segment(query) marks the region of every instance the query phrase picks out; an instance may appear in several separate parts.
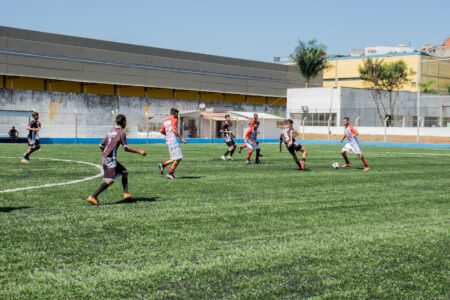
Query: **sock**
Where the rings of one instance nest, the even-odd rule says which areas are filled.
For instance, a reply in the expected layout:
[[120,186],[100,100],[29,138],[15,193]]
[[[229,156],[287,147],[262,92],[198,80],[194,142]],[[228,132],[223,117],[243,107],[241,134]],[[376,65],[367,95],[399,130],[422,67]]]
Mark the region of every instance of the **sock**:
[[124,193],[128,193],[128,177],[126,176],[122,176],[122,184],[124,192]]
[[260,149],[257,149],[256,152],[256,160],[259,161],[260,153]]
[[364,165],[364,167],[366,167],[367,169],[368,165],[365,159],[362,159],[362,161]]
[[296,162],[296,163],[301,170],[301,164],[299,160],[298,159],[294,161]]
[[235,152],[236,148],[233,148],[230,153],[230,156],[233,156],[234,152]]
[[249,151],[247,155],[247,159],[250,159],[253,152],[253,149]]
[[96,198],[96,200],[99,195],[100,194],[110,186],[104,182],[102,182],[102,183],[98,189],[92,194],[92,197]]
[[172,166],[169,170],[169,174],[173,174],[175,170],[174,166],[173,168]]
[[227,150],[224,154],[225,157],[231,152]]
[[348,157],[346,155],[342,157],[344,158],[344,161],[345,159],[346,164],[350,164]]
[[29,152],[27,151],[24,156],[25,159],[29,159],[29,157],[34,151],[32,148]]

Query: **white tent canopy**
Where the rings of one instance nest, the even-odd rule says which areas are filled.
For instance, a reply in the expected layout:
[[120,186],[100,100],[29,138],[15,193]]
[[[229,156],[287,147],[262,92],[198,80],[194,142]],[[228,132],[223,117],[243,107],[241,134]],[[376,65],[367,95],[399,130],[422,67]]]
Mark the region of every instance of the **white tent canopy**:
[[255,113],[257,113],[259,118],[259,119],[270,120],[278,120],[280,121],[284,119],[277,116],[271,114],[255,112],[251,112],[235,111],[230,111],[229,114],[231,115],[233,114],[234,115],[248,119],[252,119],[253,118]]

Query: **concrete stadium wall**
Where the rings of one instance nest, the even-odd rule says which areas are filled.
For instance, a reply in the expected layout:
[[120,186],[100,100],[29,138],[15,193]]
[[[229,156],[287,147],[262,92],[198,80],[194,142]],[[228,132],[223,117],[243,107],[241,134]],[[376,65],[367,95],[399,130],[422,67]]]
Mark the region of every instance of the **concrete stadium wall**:
[[[247,104],[218,101],[211,102],[190,100],[161,99],[138,97],[123,97],[104,95],[48,92],[44,91],[16,90],[0,89],[0,111],[29,111],[30,113],[34,110],[39,112],[43,126],[40,137],[62,138],[103,137],[113,124],[113,114],[126,114],[128,121],[129,137],[138,137],[138,131],[147,128],[146,113],[156,117],[149,122],[155,126],[159,125],[162,120],[168,116],[170,108],[174,107],[182,111],[198,110],[199,104],[204,103],[210,108],[233,110],[237,111],[242,110],[260,112],[266,112],[280,116],[285,116],[285,107],[274,107],[268,108],[264,105],[256,104]],[[15,126],[23,137],[26,133],[26,125],[29,118],[25,115],[17,116],[3,112],[0,116],[0,136],[6,136],[11,126]]]

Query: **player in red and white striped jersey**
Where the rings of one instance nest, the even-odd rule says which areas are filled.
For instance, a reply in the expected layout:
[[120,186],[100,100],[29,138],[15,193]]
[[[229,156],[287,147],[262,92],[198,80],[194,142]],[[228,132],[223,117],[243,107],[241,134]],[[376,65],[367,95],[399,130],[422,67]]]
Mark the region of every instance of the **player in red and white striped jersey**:
[[168,161],[163,162],[158,165],[160,174],[164,174],[164,168],[171,164],[171,166],[167,175],[167,179],[175,179],[174,172],[177,167],[183,158],[180,146],[179,146],[177,138],[180,138],[183,143],[186,144],[186,140],[182,137],[178,131],[178,115],[179,111],[173,107],[170,112],[170,117],[164,121],[161,127],[160,131],[166,138],[166,143],[168,147],[170,157]]
[[347,151],[355,154],[362,160],[364,167],[364,171],[369,171],[369,167],[365,159],[365,157],[360,147],[358,137],[359,133],[355,127],[351,124],[348,117],[343,118],[344,131],[344,135],[341,140],[342,143],[347,138],[347,142],[341,151],[341,155],[344,157],[345,163],[344,168],[350,168],[351,166],[350,162],[347,155]]
[[256,156],[255,163],[257,164],[261,163],[260,158],[260,149],[259,144],[257,141],[258,129],[259,125],[259,121],[255,121],[252,128],[251,126],[247,131],[245,137],[245,144],[248,151],[246,162],[248,164],[252,163],[251,162],[251,156],[254,151],[256,151]]

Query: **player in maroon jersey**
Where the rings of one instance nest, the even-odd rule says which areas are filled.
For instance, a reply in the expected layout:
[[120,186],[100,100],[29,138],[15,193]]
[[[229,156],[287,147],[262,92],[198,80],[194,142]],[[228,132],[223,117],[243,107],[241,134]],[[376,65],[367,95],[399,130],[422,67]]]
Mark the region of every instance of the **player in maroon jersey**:
[[133,196],[128,191],[128,171],[124,166],[117,161],[117,148],[121,145],[126,152],[136,153],[145,157],[146,151],[134,149],[128,146],[126,138],[126,134],[123,129],[125,128],[127,124],[125,115],[118,115],[116,118],[116,122],[118,126],[114,127],[107,135],[99,146],[102,152],[102,164],[104,172],[103,181],[99,188],[86,200],[95,205],[99,205],[98,196],[112,184],[117,176],[122,176],[122,184],[124,192],[123,198],[126,200],[132,200]]

